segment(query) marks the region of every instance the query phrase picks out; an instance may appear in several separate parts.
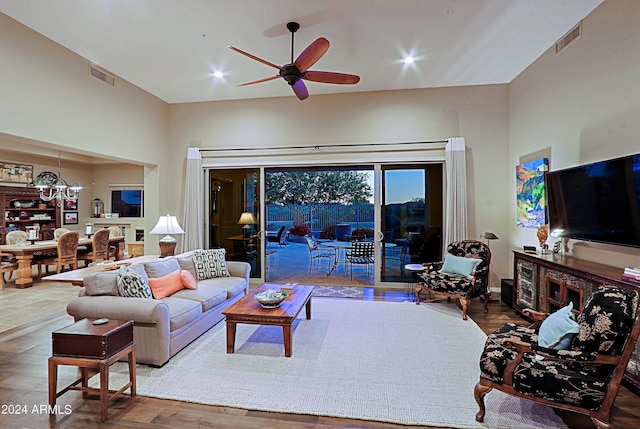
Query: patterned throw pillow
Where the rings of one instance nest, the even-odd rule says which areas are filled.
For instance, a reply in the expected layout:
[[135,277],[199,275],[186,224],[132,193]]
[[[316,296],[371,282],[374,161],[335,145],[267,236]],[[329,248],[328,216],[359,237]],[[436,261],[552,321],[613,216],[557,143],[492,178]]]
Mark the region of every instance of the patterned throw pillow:
[[196,280],[199,281],[206,279],[220,277],[230,277],[226,263],[225,256],[226,252],[225,249],[209,249],[205,250],[199,249],[194,251],[193,258],[196,274]]
[[139,272],[134,268],[126,266],[122,266],[119,270],[116,277],[117,287],[120,295],[124,297],[130,297],[153,298],[153,296],[146,276]]

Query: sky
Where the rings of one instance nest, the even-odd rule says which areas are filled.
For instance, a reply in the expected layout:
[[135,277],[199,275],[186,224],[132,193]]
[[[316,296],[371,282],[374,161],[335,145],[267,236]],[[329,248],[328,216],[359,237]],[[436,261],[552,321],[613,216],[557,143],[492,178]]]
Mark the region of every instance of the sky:
[[425,194],[425,183],[424,170],[420,169],[412,170],[388,170],[384,172],[385,190],[385,204],[405,203],[415,198],[424,198]]

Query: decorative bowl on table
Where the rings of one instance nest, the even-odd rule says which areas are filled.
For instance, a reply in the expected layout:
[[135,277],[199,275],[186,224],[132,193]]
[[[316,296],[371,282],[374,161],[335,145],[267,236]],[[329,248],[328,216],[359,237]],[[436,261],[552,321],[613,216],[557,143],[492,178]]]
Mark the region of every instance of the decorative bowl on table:
[[260,303],[263,308],[276,308],[280,306],[282,302],[288,295],[288,293],[281,290],[268,290],[261,292],[254,295],[254,298]]

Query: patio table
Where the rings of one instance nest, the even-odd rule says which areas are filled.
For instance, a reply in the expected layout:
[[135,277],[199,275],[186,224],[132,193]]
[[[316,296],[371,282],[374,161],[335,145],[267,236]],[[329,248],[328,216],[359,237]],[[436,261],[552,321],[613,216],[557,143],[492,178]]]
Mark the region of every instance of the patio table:
[[[335,269],[340,261],[345,265],[345,273],[346,271],[346,249],[353,247],[351,241],[324,241],[318,240],[319,244],[323,246],[330,247],[336,249],[336,256],[333,267],[332,266],[327,275],[331,275],[331,274]],[[397,246],[397,244],[385,242],[384,245],[386,249],[392,248]],[[340,255],[342,252],[342,260]]]

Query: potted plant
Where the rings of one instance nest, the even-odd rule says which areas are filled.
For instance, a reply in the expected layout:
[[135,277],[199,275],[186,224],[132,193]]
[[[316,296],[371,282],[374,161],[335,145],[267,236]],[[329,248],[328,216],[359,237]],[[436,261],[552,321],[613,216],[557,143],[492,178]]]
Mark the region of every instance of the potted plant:
[[303,237],[311,233],[309,226],[305,224],[298,225],[294,225],[291,229],[290,227],[289,231],[291,241],[298,242],[304,242]]

